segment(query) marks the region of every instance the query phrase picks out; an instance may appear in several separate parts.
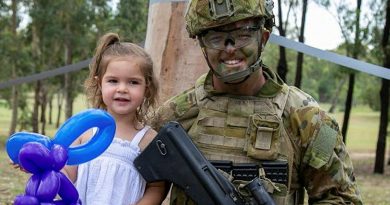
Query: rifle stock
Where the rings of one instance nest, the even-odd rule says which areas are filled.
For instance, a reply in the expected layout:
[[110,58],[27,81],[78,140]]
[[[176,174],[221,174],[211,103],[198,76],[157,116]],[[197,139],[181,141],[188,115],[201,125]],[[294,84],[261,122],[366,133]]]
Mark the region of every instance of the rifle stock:
[[135,166],[147,182],[160,181],[168,181],[173,183],[183,189],[188,196],[198,204],[202,204],[219,205],[219,204],[230,205],[245,204],[231,183],[223,176],[219,172],[200,152],[190,139],[185,131],[178,122],[169,122],[163,127],[155,138],[135,160],[134,163]]

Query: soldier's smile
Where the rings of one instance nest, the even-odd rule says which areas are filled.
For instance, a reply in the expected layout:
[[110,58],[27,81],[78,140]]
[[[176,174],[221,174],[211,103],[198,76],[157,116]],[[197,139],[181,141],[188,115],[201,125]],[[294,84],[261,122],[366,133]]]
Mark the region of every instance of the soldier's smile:
[[241,62],[242,64],[242,59],[234,59],[232,60],[222,60],[221,63],[225,64],[227,66],[238,66]]

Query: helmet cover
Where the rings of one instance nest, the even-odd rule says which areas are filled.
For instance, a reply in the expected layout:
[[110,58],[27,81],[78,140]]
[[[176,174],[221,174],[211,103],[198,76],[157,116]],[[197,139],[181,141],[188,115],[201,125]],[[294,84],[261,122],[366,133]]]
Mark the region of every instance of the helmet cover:
[[199,35],[203,31],[216,27],[221,26],[238,21],[250,18],[256,18],[256,17],[265,19],[265,26],[268,30],[272,31],[272,27],[274,24],[274,16],[272,10],[274,6],[273,0],[191,0],[188,5],[185,17],[186,23],[186,28],[191,38]]

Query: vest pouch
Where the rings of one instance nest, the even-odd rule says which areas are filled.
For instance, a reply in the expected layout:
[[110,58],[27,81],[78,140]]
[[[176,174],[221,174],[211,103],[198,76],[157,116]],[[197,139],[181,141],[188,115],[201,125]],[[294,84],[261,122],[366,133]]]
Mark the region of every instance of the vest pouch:
[[274,183],[274,186],[278,187],[270,194],[273,199],[275,202],[275,204],[282,205],[288,204],[288,190],[286,185],[278,183]]
[[247,156],[253,158],[261,160],[276,160],[280,152],[280,125],[281,121],[279,120],[277,116],[273,115],[253,114],[255,115],[250,116],[249,124],[246,137],[247,141],[246,146]]
[[[286,185],[280,183],[272,182],[269,179],[265,178],[261,178],[260,180],[262,184],[262,185],[273,200],[277,205],[286,205],[288,201],[288,190]],[[243,196],[248,201],[255,201],[255,200],[250,192],[250,191],[245,188],[244,188],[249,182],[250,181],[234,180],[232,182],[233,184],[237,189],[241,196]]]

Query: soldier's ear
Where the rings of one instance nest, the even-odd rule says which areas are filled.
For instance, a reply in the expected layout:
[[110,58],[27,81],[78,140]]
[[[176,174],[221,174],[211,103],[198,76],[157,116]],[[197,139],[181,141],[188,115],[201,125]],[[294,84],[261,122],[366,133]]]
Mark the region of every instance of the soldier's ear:
[[263,27],[261,39],[262,45],[261,44],[262,48],[265,46],[269,39],[270,35],[270,31],[264,28]]
[[203,42],[200,36],[197,36],[197,40],[199,44],[200,47],[203,48],[205,47]]

